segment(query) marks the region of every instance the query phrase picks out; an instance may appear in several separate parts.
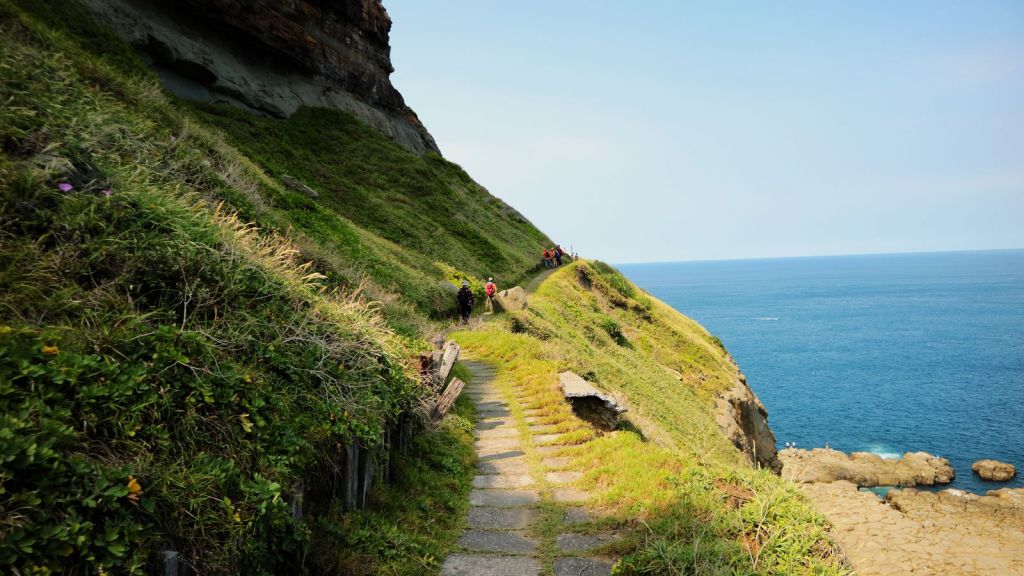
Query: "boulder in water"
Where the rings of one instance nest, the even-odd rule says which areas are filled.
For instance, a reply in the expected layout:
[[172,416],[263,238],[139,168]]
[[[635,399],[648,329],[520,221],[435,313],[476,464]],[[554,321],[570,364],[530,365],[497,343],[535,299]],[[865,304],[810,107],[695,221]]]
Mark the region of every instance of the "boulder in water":
[[994,481],[1007,481],[1013,478],[1017,474],[1014,465],[1007,463],[989,459],[976,461],[972,466],[972,470],[980,477],[985,480]]

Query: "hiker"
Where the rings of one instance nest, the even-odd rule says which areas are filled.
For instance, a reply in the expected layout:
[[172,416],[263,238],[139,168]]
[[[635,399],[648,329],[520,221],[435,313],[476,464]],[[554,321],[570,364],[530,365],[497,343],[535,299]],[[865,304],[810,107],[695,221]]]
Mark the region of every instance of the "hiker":
[[543,263],[545,269],[550,268],[552,265],[550,251],[546,249],[543,252]]
[[457,299],[459,312],[463,324],[467,324],[474,304],[474,297],[467,281],[463,279],[462,285],[457,294]]
[[557,267],[562,265],[562,256],[563,252],[561,251],[560,247],[556,245],[552,250],[552,252],[557,263]]
[[487,299],[487,303],[488,311],[493,313],[494,308],[493,297],[497,291],[497,287],[494,281],[493,277],[489,277],[487,282],[484,288]]

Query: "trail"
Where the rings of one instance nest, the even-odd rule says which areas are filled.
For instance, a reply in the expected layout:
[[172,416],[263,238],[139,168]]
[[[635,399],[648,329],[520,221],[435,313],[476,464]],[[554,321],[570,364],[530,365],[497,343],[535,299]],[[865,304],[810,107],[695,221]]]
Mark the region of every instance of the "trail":
[[538,576],[543,573],[558,576],[608,576],[611,572],[611,563],[604,559],[591,557],[586,553],[611,541],[612,536],[579,533],[591,518],[580,505],[591,495],[570,486],[582,474],[564,469],[570,459],[556,454],[564,448],[557,444],[559,435],[545,421],[543,411],[536,408],[524,409],[532,398],[520,384],[498,386],[495,368],[485,364],[466,361],[473,378],[464,391],[476,404],[478,415],[475,447],[479,456],[478,475],[474,478],[466,529],[457,544],[462,550],[448,555],[442,567],[441,576]]

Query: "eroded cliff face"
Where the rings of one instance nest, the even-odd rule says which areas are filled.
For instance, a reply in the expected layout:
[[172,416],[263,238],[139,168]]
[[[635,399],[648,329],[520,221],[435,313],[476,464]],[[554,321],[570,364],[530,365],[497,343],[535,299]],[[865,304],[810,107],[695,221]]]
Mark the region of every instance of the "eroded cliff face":
[[338,108],[352,113],[416,154],[439,150],[433,139],[389,80],[391,72],[389,36],[392,21],[379,0],[83,0],[95,16],[132,44],[148,64],[155,69],[169,90],[183,98],[211,102],[226,102],[265,114],[286,118],[302,106]]
[[718,394],[715,401],[715,418],[722,432],[747,458],[754,465],[770,469],[777,473],[781,472],[782,466],[778,459],[776,447],[776,439],[767,422],[767,410],[747,384],[745,376],[737,371],[737,377],[732,388]]

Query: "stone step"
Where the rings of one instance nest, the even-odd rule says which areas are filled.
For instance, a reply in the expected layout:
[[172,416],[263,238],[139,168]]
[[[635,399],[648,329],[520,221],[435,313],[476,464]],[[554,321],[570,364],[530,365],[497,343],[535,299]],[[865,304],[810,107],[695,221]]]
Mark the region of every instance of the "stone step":
[[552,497],[556,502],[565,503],[580,503],[584,502],[590,498],[590,494],[586,492],[573,488],[556,488],[552,490]]
[[474,506],[469,509],[467,524],[470,528],[496,530],[524,530],[539,519],[541,513],[535,508],[502,508],[483,506]]
[[535,483],[532,477],[527,474],[513,474],[504,473],[495,475],[476,475],[471,483],[474,488],[487,489],[504,489],[523,488],[531,486]]
[[460,554],[450,554],[441,568],[441,576],[538,576],[541,571],[541,564],[537,559],[519,556],[499,556]]
[[545,474],[545,478],[549,483],[556,484],[564,484],[573,482],[582,477],[582,473],[574,471],[556,471],[554,472],[549,472]]
[[554,434],[538,434],[533,437],[533,442],[538,445],[550,445],[556,442],[562,437],[562,433],[556,433]]
[[562,522],[564,526],[576,526],[590,522],[592,518],[588,512],[584,509],[579,507],[568,507],[565,511],[565,515]]
[[479,552],[486,552],[508,554],[530,554],[536,549],[536,542],[515,531],[501,531],[470,529],[465,531],[458,541],[458,545],[468,550]]
[[562,456],[558,456],[554,457],[549,457],[541,460],[541,465],[550,469],[559,469],[568,466],[571,462],[573,458]]
[[512,507],[534,505],[539,501],[539,497],[538,492],[531,490],[507,490],[473,489],[470,494],[470,505],[472,506]]
[[511,450],[516,450],[521,447],[521,443],[518,437],[510,438],[499,438],[479,439],[474,442],[474,447],[478,454],[483,455],[489,455],[503,452]]
[[525,474],[529,473],[529,465],[525,458],[521,457],[510,458],[488,461],[478,461],[477,468],[478,473],[483,475],[506,474]]
[[553,566],[554,576],[610,576],[612,567],[611,563],[601,560],[585,558],[572,557],[556,559]]
[[503,438],[517,438],[521,435],[517,428],[510,426],[501,427],[483,430],[477,430],[476,437],[479,440]]
[[616,536],[604,534],[593,535],[589,534],[564,533],[557,536],[555,542],[556,547],[563,553],[570,552],[585,552],[590,551],[610,543],[616,540]]

